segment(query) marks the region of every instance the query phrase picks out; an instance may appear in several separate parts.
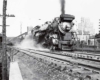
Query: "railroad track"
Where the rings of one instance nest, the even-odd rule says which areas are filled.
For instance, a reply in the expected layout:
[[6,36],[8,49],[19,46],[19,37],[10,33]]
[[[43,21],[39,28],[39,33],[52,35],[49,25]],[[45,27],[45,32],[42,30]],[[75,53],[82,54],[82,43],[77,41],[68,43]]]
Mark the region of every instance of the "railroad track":
[[[50,53],[48,52],[55,54],[67,56],[72,57],[83,59],[94,61],[95,61],[99,62],[100,60],[100,53],[91,52],[87,52],[83,51],[85,52],[81,51],[77,51],[69,52],[71,51],[67,52],[63,51],[59,52],[54,52],[46,51],[44,52]],[[42,50],[37,50],[40,51]],[[30,48],[29,50],[31,50]]]
[[[74,51],[73,53],[71,52],[53,52],[47,51],[37,50],[31,49],[27,49],[13,48],[24,53],[28,55],[29,56],[34,56],[39,59],[43,59],[44,60],[50,64],[54,64],[57,66],[55,67],[60,67],[61,69],[62,70],[66,68],[67,73],[68,72],[72,72],[71,73],[76,75],[77,73],[78,77],[80,74],[82,78],[83,76],[84,78],[88,76],[92,77],[91,78],[90,80],[100,80],[100,65],[99,61],[91,59],[87,59],[83,58],[75,57],[76,55],[75,56],[76,52],[74,55]],[[79,53],[82,55],[89,55],[87,54],[83,54]],[[78,55],[78,52],[77,53]],[[69,54],[71,55],[68,55]]]

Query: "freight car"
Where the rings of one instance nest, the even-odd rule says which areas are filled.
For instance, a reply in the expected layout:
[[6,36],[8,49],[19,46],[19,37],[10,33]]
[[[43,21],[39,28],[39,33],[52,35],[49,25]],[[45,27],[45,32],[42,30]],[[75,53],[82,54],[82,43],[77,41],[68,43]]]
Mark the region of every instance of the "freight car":
[[32,32],[34,40],[36,40],[36,42],[43,45],[43,46],[48,48],[52,50],[74,50],[75,42],[75,32],[72,32],[71,30],[74,24],[72,21],[76,18],[72,15],[66,14],[62,14],[61,16],[54,19],[53,22],[49,23],[45,23],[45,26],[46,26],[44,30],[43,28],[44,26],[43,26],[38,27],[37,25],[36,30],[35,28]]

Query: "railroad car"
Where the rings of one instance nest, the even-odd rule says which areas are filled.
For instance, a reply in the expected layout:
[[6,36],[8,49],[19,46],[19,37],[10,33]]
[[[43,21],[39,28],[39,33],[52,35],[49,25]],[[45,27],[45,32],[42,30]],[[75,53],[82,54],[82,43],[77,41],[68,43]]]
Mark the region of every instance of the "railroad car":
[[[45,25],[45,26],[41,26],[37,28],[36,26],[34,30],[33,28],[32,35],[33,33],[33,38],[35,39],[37,43],[42,44],[43,46],[48,48],[52,50],[74,50],[75,42],[75,34],[76,36],[75,32],[72,32],[71,30],[74,24],[72,21],[76,18],[72,15],[66,14],[61,14],[63,15],[59,15],[61,16],[56,18],[50,23],[46,22]],[[44,27],[44,29],[42,28]]]

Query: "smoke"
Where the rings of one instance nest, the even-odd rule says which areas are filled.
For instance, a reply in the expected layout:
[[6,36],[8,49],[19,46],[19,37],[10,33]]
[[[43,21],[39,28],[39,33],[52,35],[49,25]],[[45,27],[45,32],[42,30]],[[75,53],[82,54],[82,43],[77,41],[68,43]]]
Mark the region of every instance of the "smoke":
[[60,0],[61,6],[61,14],[65,14],[65,0]]
[[20,44],[16,44],[15,46],[19,48],[25,49],[29,49],[42,50],[49,50],[44,48],[43,47],[41,44],[37,44],[35,40],[33,39],[33,35],[31,33],[27,35],[24,40],[22,40]]
[[24,40],[23,40],[18,44],[16,44],[17,47],[22,48],[32,48],[34,44],[34,43],[31,38],[32,36],[31,35],[27,35]]

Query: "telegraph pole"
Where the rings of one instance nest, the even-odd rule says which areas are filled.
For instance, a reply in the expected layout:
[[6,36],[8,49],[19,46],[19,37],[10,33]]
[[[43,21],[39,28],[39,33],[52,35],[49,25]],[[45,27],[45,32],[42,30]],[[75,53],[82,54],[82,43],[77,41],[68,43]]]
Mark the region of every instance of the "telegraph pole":
[[2,28],[2,38],[3,36],[2,41],[2,80],[7,80],[7,60],[6,47],[6,10],[7,4],[7,0],[3,0],[3,16],[2,25],[3,23]]
[[7,59],[6,46],[6,25],[7,27],[6,22],[6,17],[16,17],[13,15],[6,15],[7,5],[7,0],[3,0],[3,15],[1,15],[0,16],[2,16],[2,80],[8,80],[7,71]]

